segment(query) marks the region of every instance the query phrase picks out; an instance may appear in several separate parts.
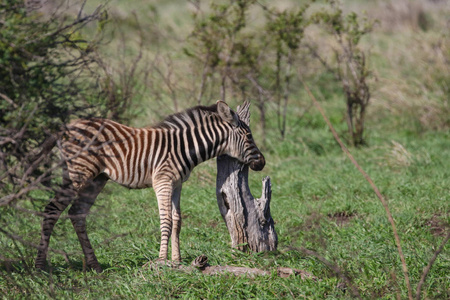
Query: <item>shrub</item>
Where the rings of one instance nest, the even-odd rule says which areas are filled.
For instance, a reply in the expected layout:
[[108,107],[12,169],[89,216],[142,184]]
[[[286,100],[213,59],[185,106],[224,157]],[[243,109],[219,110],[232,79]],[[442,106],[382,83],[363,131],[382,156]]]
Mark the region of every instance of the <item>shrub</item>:
[[[9,0],[0,2],[0,95],[1,99],[0,106],[0,240],[11,245],[2,254],[1,258],[13,257],[25,259],[22,245],[19,248],[17,243],[27,246],[32,245],[27,239],[16,234],[14,224],[8,224],[5,218],[10,214],[15,214],[19,211],[27,211],[33,214],[29,204],[48,199],[58,187],[57,181],[52,180],[52,170],[58,170],[57,159],[49,149],[39,157],[40,145],[48,145],[44,141],[52,134],[62,129],[65,124],[74,118],[104,115],[110,107],[107,99],[97,83],[99,78],[96,74],[97,58],[96,50],[101,38],[102,25],[107,21],[102,6],[90,14],[84,14],[81,10],[75,18],[55,14],[49,15],[42,14],[26,5],[27,1],[17,0]],[[83,27],[98,25],[96,33],[90,39],[83,33]],[[17,222],[24,222],[21,217],[16,217]]]

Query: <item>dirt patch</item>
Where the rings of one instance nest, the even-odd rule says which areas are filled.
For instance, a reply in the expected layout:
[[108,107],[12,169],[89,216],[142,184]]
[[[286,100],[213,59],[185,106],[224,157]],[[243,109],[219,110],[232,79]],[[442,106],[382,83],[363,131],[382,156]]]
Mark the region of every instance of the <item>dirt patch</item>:
[[450,227],[449,224],[442,220],[442,216],[438,214],[434,214],[426,223],[426,227],[427,225],[430,229],[430,232],[435,236],[445,236]]
[[333,221],[339,226],[344,226],[348,224],[356,215],[356,213],[354,212],[340,211],[342,212],[337,212],[328,214],[328,218]]
[[212,228],[216,228],[219,224],[216,220],[211,220],[208,222],[208,226]]

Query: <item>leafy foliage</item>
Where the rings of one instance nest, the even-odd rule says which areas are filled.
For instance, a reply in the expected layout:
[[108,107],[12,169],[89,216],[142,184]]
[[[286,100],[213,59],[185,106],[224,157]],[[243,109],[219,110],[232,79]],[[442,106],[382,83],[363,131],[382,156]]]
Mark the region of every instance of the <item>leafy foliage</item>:
[[[92,23],[102,24],[107,21],[101,6],[90,14],[84,14],[81,10],[74,19],[67,15],[50,14],[46,15],[30,7],[27,1],[17,0],[7,1],[0,3],[0,186],[0,231],[2,238],[10,239],[11,245],[2,255],[25,258],[24,253],[18,246],[18,242],[28,246],[34,246],[27,239],[15,233],[16,223],[8,222],[8,217],[16,216],[16,222],[21,223],[20,210],[34,214],[35,204],[43,200],[48,200],[59,186],[60,179],[54,180],[54,174],[59,174],[58,156],[52,152],[54,134],[62,130],[65,124],[74,118],[97,116],[103,116],[110,109],[114,109],[98,84],[99,76],[96,70],[99,60],[96,52],[97,46],[101,40],[102,32],[99,28],[90,38],[83,30],[87,25],[92,27]],[[34,249],[30,247],[27,251]]]
[[[95,61],[94,52],[97,43],[96,39],[88,40],[81,34],[81,28],[93,20],[100,20],[101,16],[98,11],[94,14],[74,20],[68,24],[56,18],[45,19],[37,13],[28,11],[23,1],[15,0],[6,2],[1,8],[1,17],[4,21],[1,27],[0,52],[0,75],[1,85],[0,90],[3,100],[1,110],[1,121],[4,128],[8,124],[20,129],[27,119],[31,119],[30,127],[35,128],[43,125],[51,130],[56,130],[61,122],[67,122],[74,112],[80,114],[81,110],[93,107],[95,97],[95,86],[88,86],[86,78],[93,75],[89,69]],[[24,112],[33,112],[33,116],[28,115]]]
[[82,27],[95,20],[102,20],[99,10],[92,14],[68,22],[54,17],[48,18],[28,9],[23,0],[3,1],[0,11],[2,21],[0,39],[0,95],[2,99],[0,106],[0,144],[3,155],[4,173],[8,169],[8,165],[16,161],[12,157],[20,161],[33,149],[44,140],[47,135],[60,129],[61,125],[66,123],[75,116],[101,115],[103,110],[101,92],[89,77],[97,77],[93,72],[97,39],[87,40],[81,32]]

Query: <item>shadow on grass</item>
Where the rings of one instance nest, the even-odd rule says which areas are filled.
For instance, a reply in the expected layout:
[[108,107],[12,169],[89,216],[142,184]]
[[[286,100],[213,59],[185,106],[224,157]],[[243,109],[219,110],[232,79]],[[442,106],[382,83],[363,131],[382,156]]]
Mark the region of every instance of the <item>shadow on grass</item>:
[[[70,263],[52,264],[51,266],[47,264],[44,270],[36,269],[34,266],[34,260],[28,259],[9,259],[7,260],[0,260],[0,274],[10,274],[14,273],[18,274],[43,273],[51,273],[55,275],[59,275],[68,272],[66,271],[85,272],[96,272],[86,267],[82,261],[68,262]],[[115,268],[110,264],[100,263],[100,265],[104,271]],[[143,259],[142,261],[143,263],[147,260]]]

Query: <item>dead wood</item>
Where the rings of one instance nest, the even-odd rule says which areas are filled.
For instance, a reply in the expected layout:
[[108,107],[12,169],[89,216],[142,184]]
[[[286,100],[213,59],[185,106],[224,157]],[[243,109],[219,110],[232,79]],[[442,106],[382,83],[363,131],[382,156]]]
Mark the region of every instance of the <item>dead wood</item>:
[[[231,266],[227,265],[223,266],[216,265],[211,267],[208,263],[208,258],[204,255],[199,255],[189,266],[181,265],[175,265],[169,261],[162,262],[160,261],[148,263],[144,265],[144,267],[149,266],[153,269],[157,269],[163,266],[175,268],[183,272],[191,273],[192,272],[199,271],[205,275],[214,275],[231,274],[237,276],[245,276],[249,277],[262,276],[269,276],[273,274],[275,270],[264,270],[256,268],[243,267]],[[283,267],[277,267],[276,270],[276,275],[283,278],[286,278],[290,276],[299,276],[301,280],[309,279],[318,280],[315,276],[308,272],[298,269],[294,269]]]
[[[262,182],[263,185],[261,198],[255,199],[251,193],[248,183],[248,167],[237,160],[225,155],[217,157],[217,170],[216,193],[219,209],[229,231],[232,242],[232,247],[236,248],[242,251],[249,249],[254,252],[273,251],[277,249],[277,235],[274,226],[274,221],[271,216],[270,211],[271,189],[270,177],[265,177]],[[247,102],[243,105],[238,107],[237,112],[241,120],[248,125],[250,120],[249,103]]]
[[[273,271],[268,271],[255,268],[244,267],[230,266],[227,265],[223,266],[211,266],[207,263],[208,259],[205,255],[200,255],[190,265],[200,270],[203,274],[210,275],[215,275],[225,273],[230,273],[237,276],[245,275],[249,277],[260,276],[264,276],[271,275]],[[309,273],[305,271],[297,269],[286,268],[282,267],[278,267],[276,270],[279,277],[285,278],[291,276],[300,276],[302,280],[309,278],[313,279],[317,279],[316,277]]]

